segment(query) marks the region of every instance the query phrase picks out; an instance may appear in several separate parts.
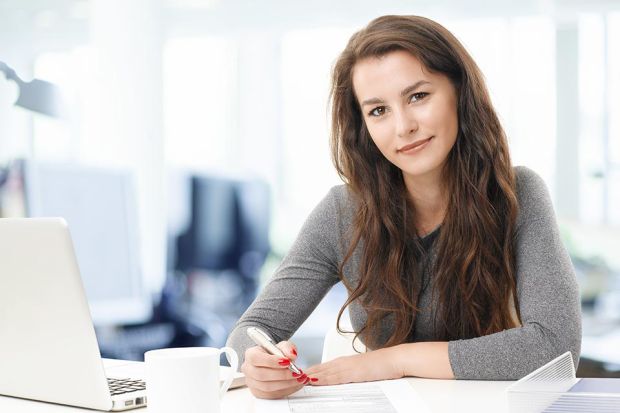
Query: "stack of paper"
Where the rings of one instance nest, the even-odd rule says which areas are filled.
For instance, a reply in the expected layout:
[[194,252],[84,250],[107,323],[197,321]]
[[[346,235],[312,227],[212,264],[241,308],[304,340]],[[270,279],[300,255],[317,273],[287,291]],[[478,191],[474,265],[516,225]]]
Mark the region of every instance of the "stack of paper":
[[576,378],[574,364],[569,351],[521,379],[507,389],[511,412],[517,413],[539,413],[572,412],[603,413],[620,412],[620,379],[608,379]]

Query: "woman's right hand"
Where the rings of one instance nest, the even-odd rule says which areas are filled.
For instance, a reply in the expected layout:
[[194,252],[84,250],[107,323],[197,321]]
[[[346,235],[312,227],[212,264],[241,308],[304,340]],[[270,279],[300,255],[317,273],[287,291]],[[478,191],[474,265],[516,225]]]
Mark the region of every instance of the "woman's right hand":
[[241,367],[246,379],[246,384],[254,396],[265,399],[276,399],[285,397],[300,389],[311,380],[304,372],[300,375],[295,374],[288,369],[289,363],[297,358],[297,352],[294,344],[287,341],[283,341],[277,344],[287,358],[284,358],[270,354],[260,347],[256,346],[248,348],[245,353],[245,360]]

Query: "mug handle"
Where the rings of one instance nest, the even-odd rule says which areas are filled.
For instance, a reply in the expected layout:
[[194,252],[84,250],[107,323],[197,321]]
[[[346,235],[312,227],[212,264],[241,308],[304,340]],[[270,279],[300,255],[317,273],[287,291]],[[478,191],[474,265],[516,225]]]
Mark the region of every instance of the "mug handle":
[[232,383],[234,376],[237,371],[238,367],[238,356],[235,350],[229,347],[221,347],[219,354],[226,353],[229,362],[231,366],[230,372],[229,372],[228,376],[222,385],[220,389],[220,398],[222,398]]

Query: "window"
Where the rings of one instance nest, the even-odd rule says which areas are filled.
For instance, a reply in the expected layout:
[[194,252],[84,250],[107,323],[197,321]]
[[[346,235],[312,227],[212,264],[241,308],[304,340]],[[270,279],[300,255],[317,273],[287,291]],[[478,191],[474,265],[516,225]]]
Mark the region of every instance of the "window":
[[163,88],[165,159],[170,164],[196,170],[230,170],[238,143],[235,128],[237,109],[235,105],[238,94],[236,80],[237,67],[235,42],[227,38],[209,37],[200,38],[177,38],[166,41],[163,56]]

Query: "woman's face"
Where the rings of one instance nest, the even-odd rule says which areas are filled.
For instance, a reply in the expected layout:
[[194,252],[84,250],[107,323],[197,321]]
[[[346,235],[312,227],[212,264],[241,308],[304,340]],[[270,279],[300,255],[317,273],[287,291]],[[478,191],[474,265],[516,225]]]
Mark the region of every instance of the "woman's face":
[[458,129],[457,102],[456,91],[451,81],[443,74],[430,73],[415,56],[405,51],[395,51],[383,56],[364,59],[356,63],[353,73],[353,86],[368,130],[373,141],[384,156],[392,163],[402,170],[406,180],[431,176],[441,172],[448,155],[456,140]]

